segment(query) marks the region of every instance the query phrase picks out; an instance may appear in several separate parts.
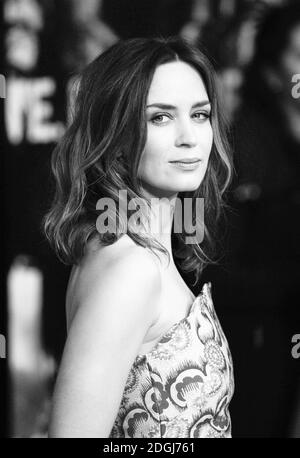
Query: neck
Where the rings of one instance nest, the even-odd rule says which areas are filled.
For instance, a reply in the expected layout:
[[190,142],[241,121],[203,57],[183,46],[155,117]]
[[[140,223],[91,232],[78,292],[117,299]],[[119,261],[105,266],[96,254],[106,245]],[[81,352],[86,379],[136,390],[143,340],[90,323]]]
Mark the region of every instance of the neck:
[[158,242],[168,251],[170,258],[170,263],[174,264],[171,242],[171,234],[175,208],[177,193],[171,196],[162,198],[156,197],[145,191],[143,193],[146,198],[150,200],[150,206],[149,219],[143,227],[140,232],[144,233],[147,236],[151,236]]

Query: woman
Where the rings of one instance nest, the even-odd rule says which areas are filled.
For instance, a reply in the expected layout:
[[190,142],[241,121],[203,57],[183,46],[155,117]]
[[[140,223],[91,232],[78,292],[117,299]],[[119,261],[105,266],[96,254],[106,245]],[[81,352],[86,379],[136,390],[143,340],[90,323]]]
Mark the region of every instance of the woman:
[[[160,39],[156,38],[120,41],[93,61],[82,73],[73,122],[53,156],[53,171],[56,181],[56,195],[51,209],[45,219],[45,232],[61,260],[73,265],[66,297],[68,335],[55,388],[49,433],[50,437],[179,437],[230,436],[231,431],[228,403],[233,393],[232,363],[227,343],[214,311],[210,293],[210,284],[205,284],[199,296],[195,298],[176,268],[171,243],[172,226],[176,224],[174,253],[185,271],[195,273],[197,281],[209,258],[207,246],[222,206],[221,196],[230,179],[231,161],[228,155],[218,104],[214,71],[205,55],[178,38]],[[204,240],[200,247],[200,237],[187,238],[193,225],[204,230]],[[204,196],[205,225],[195,209]],[[180,213],[176,210],[188,198],[193,202]]]

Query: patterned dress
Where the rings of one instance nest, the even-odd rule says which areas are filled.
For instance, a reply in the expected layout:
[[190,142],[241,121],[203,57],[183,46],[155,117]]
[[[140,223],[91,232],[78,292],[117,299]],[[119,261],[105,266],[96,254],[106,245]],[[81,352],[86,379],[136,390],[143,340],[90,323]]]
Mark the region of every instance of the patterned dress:
[[149,353],[137,356],[131,369],[127,380],[118,414],[109,437],[114,438],[174,438],[231,437],[231,421],[228,407],[234,391],[234,383],[232,359],[227,341],[215,312],[211,295],[211,283],[206,283],[193,303],[187,316],[169,329]]

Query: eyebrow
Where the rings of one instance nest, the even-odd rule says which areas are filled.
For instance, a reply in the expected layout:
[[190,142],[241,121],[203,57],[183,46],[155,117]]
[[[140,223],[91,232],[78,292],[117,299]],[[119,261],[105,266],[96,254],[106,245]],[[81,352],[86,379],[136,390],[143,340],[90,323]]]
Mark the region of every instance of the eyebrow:
[[[145,108],[156,107],[162,109],[172,110],[176,110],[177,108],[178,107],[169,104],[159,103],[152,103],[154,104],[147,105],[147,107]],[[203,100],[205,101],[198,102],[194,104],[193,103],[192,109],[196,108],[200,108],[207,105],[211,105],[210,104],[209,100]]]

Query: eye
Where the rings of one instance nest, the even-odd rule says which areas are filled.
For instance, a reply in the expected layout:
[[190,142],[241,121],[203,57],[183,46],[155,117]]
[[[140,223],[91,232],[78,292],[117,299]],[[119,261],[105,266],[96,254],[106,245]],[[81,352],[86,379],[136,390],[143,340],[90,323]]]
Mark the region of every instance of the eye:
[[166,118],[170,119],[170,115],[166,114],[156,114],[158,115],[154,115],[151,119],[151,122],[155,124],[164,124],[168,121],[165,119],[165,120],[162,118]]
[[203,121],[209,119],[211,114],[210,113],[210,112],[203,111],[201,112],[197,112],[192,115],[196,117],[196,119],[197,119],[201,121]]

